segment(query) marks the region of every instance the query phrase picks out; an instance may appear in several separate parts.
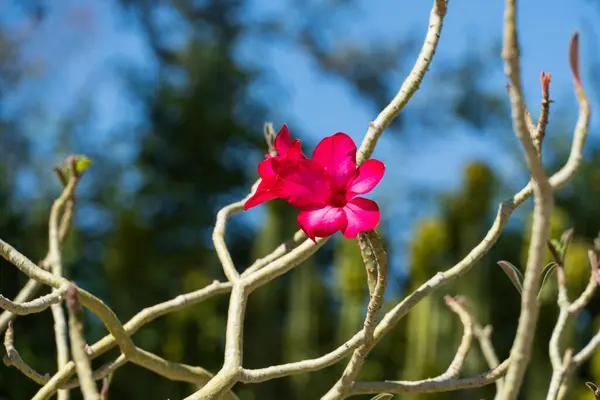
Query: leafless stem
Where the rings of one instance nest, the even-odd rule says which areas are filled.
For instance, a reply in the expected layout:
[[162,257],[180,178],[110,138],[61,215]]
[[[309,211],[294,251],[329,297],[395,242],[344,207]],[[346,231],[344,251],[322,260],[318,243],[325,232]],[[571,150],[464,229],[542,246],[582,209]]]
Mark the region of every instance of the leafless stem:
[[540,161],[539,155],[527,126],[520,74],[520,60],[516,21],[517,10],[516,5],[516,0],[507,0],[505,12],[503,56],[505,63],[505,71],[511,83],[510,96],[514,130],[523,147],[528,168],[531,173],[534,196],[534,211],[531,243],[529,248],[528,261],[524,279],[520,317],[516,335],[511,352],[511,357],[512,362],[509,367],[503,391],[499,398],[505,400],[516,399],[518,395],[531,355],[532,344],[539,311],[539,307],[537,303],[537,294],[539,290],[541,270],[544,259],[547,242],[549,238],[550,218],[553,207],[553,190],[546,176]]
[[378,271],[376,263],[376,259],[370,242],[366,233],[362,232],[358,235],[357,239],[361,254],[363,262],[365,266],[367,278],[367,282],[369,290],[369,295],[372,296],[375,290],[378,279]]
[[[478,322],[474,321],[474,334],[478,341],[482,352],[487,363],[490,368],[493,369],[499,365],[499,361],[491,339],[492,331],[492,327],[488,325],[484,327],[481,327]],[[504,381],[503,377],[495,381],[497,392],[498,393],[502,392]]]
[[256,383],[295,374],[310,372],[320,370],[339,362],[363,342],[364,332],[362,329],[350,339],[333,351],[315,359],[306,360],[254,370],[243,369],[240,375],[240,381],[247,383]]
[[[69,231],[74,212],[75,200],[75,196],[73,193],[66,201],[65,211],[62,214],[60,219],[59,234],[59,241],[61,245],[64,241]],[[14,302],[27,302],[33,298],[42,286],[42,284],[34,279],[30,279],[24,286],[15,298]],[[7,328],[9,321],[13,321],[16,316],[17,315],[7,310],[0,314],[0,332],[3,332]],[[50,254],[48,253],[44,259],[40,262],[40,266],[45,269],[50,269],[49,260]],[[58,167],[54,167],[58,176],[65,187],[68,183],[66,181],[64,176]]]
[[470,315],[461,303],[449,296],[446,296],[446,302],[450,309],[458,315],[464,327],[463,337],[453,360],[445,372],[435,377],[419,381],[394,381],[372,382],[356,382],[349,388],[347,395],[352,396],[361,394],[365,394],[387,392],[397,394],[406,394],[429,393],[456,390],[471,387],[477,387],[489,384],[502,377],[505,372],[508,365],[508,360],[496,368],[488,372],[475,377],[463,379],[457,379],[471,346],[474,330],[474,324]]
[[541,146],[546,134],[546,127],[547,127],[551,101],[549,95],[549,87],[551,79],[551,75],[544,72],[542,72],[540,78],[542,89],[542,94],[541,111],[538,120],[537,126],[532,137],[534,146],[538,154],[539,159],[541,160],[542,149]]
[[505,375],[509,365],[509,360],[505,360],[502,364],[495,368],[482,374],[467,378],[444,380],[439,380],[432,378],[420,381],[393,381],[371,382],[357,382],[353,386],[350,393],[351,395],[372,394],[385,392],[395,394],[412,394],[435,393],[452,391],[464,389],[470,389],[489,385]]
[[387,285],[388,271],[388,262],[381,238],[376,231],[369,231],[367,232],[362,232],[359,238],[359,243],[363,243],[360,248],[363,260],[366,260],[366,266],[371,265],[375,266],[376,272],[376,282],[371,294],[363,327],[364,338],[363,343],[356,348],[340,379],[336,383],[323,398],[328,400],[333,399],[343,399],[348,389],[354,382],[363,365],[368,353],[372,350],[373,336],[378,320],[378,316],[382,306],[383,299]]
[[[39,289],[42,285],[41,283],[33,279],[29,279],[27,282],[17,295],[14,300],[15,303],[26,303],[33,298]],[[7,328],[9,323],[15,319],[16,314],[7,309],[0,314],[0,332],[4,332]]]
[[[561,260],[557,260],[557,279],[559,291],[558,302],[560,312],[550,340],[549,349],[553,372],[546,400],[554,400],[560,397],[560,393],[566,391],[566,382],[571,374],[580,366],[580,358],[576,359],[573,358],[572,350],[568,349],[563,357],[561,357],[560,350],[560,340],[568,319],[577,315],[590,301],[598,285],[596,281],[596,269],[595,262],[590,256],[590,279],[587,286],[578,298],[572,304],[569,301],[566,285],[565,272]],[[593,254],[592,249],[589,254]]]
[[[230,292],[232,284],[215,281],[203,289],[178,296],[173,299],[142,310],[123,326],[127,334],[131,335],[136,332],[139,328],[166,314],[184,309],[207,299],[215,295]],[[117,341],[113,335],[108,335],[90,347],[88,356],[93,359],[105,353],[117,345]],[[63,383],[67,381],[75,372],[75,365],[71,360],[66,366],[55,374],[52,378],[51,388],[64,387]],[[203,379],[200,375],[194,379]],[[233,399],[232,394],[228,394],[229,398]],[[202,371],[198,370],[193,372],[199,373]],[[168,370],[164,374],[171,374]],[[166,364],[160,364],[168,367],[170,366]],[[50,390],[50,395],[54,393]],[[68,385],[65,387],[72,387]]]
[[446,296],[445,299],[446,303],[451,310],[458,315],[464,328],[464,330],[462,338],[453,360],[445,372],[438,377],[441,379],[453,379],[459,376],[461,370],[468,353],[471,347],[474,330],[474,324],[471,316],[460,302],[450,296]]
[[419,88],[433,58],[439,41],[444,18],[446,14],[448,4],[448,0],[435,0],[430,14],[429,27],[424,42],[417,59],[409,75],[403,83],[399,91],[393,99],[382,111],[370,125],[357,154],[357,161],[359,165],[370,157],[375,147],[376,142],[394,119],[406,105]]
[[[68,200],[73,196],[79,177],[76,168],[74,156],[68,159],[70,170],[70,179],[58,199],[54,202],[50,213],[49,224],[49,240],[48,263],[50,264],[52,273],[58,277],[63,277],[63,269],[60,242],[59,219]],[[69,353],[67,341],[67,326],[64,312],[61,302],[51,304],[51,309],[54,320],[55,341],[56,341],[58,369],[62,368],[69,360]],[[58,400],[69,400],[69,392],[66,390],[60,390],[58,393]],[[53,292],[57,292],[56,288]]]
[[14,346],[14,330],[11,322],[9,322],[4,337],[4,345],[6,353],[3,359],[5,366],[13,366],[30,379],[37,383],[42,384],[50,378],[48,374],[43,375],[36,371],[24,361],[22,359],[20,355]]
[[96,384],[93,378],[91,364],[86,351],[86,342],[83,335],[83,326],[80,306],[77,296],[77,288],[74,284],[70,284],[67,294],[66,300],[69,316],[69,330],[71,345],[71,351],[79,379],[83,396],[85,400],[98,400],[99,396]]
[[262,258],[258,259],[243,272],[241,276],[244,278],[252,274],[256,271],[260,269],[269,264],[280,257],[288,253],[295,248],[301,243],[305,241],[307,238],[306,234],[300,230],[294,234],[293,238],[285,242],[280,245],[268,255]]
[[239,201],[226,206],[218,212],[215,225],[212,236],[213,242],[218,256],[223,268],[225,274],[229,281],[234,282],[239,279],[239,274],[236,269],[226,244],[225,239],[226,225],[228,220],[234,215],[243,211],[244,204],[247,199],[251,197],[256,190],[260,181],[257,181],[253,186],[248,196]]
[[48,294],[31,301],[20,303],[11,301],[0,294],[0,307],[5,309],[16,315],[25,315],[42,312],[52,305],[60,302],[65,294],[68,287],[64,286]]

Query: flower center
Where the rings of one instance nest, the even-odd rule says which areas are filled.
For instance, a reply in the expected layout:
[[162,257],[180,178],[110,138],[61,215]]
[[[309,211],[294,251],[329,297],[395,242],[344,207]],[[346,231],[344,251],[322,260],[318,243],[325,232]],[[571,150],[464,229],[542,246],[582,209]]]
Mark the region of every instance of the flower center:
[[346,189],[337,189],[333,194],[330,199],[331,206],[332,205],[336,207],[343,207],[347,204],[346,195]]

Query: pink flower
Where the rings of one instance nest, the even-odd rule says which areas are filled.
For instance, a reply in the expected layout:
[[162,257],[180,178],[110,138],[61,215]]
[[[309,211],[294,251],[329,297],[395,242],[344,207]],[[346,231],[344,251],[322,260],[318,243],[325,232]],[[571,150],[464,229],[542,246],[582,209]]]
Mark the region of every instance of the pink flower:
[[306,157],[301,151],[301,142],[297,139],[293,141],[292,140],[288,130],[287,125],[284,124],[275,139],[275,148],[278,154],[277,156],[265,155],[265,160],[259,163],[258,170],[261,180],[255,194],[245,202],[244,209],[246,210],[260,204],[262,202],[281,197],[280,189],[278,185],[279,179],[273,168],[273,163],[287,160],[294,161],[300,159],[306,159]]
[[297,220],[302,230],[314,241],[316,237],[327,237],[340,230],[346,238],[354,238],[361,231],[374,229],[380,221],[379,206],[373,201],[355,196],[369,192],[380,182],[385,170],[384,164],[377,160],[368,160],[357,168],[356,161],[356,145],[349,136],[341,132],[323,139],[314,150],[312,160],[307,159],[301,152],[299,140],[292,142],[286,129],[282,129],[276,140],[276,144],[278,156],[267,159],[259,164],[259,173],[262,179],[256,194],[245,203],[245,210],[263,202],[275,198],[282,198],[300,210]]

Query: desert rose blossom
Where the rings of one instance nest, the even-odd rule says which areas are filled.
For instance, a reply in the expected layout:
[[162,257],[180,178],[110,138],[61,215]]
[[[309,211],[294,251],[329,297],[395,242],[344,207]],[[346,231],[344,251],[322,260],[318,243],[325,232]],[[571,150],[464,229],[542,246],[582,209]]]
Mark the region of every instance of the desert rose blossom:
[[270,159],[269,168],[259,166],[259,173],[265,184],[262,188],[263,192],[255,194],[245,205],[246,209],[273,198],[282,198],[300,210],[297,220],[302,230],[314,241],[316,237],[327,237],[340,230],[346,238],[355,238],[360,231],[375,229],[380,219],[380,213],[377,204],[370,200],[355,196],[369,192],[380,182],[385,170],[384,164],[377,160],[368,160],[360,166],[356,165],[356,145],[348,135],[340,132],[323,139],[314,150],[312,160],[303,157],[299,145],[288,147],[284,156],[274,157]]
[[265,155],[265,160],[258,164],[258,170],[261,181],[254,195],[244,203],[244,209],[246,210],[255,206],[265,201],[281,197],[278,184],[279,178],[273,168],[273,162],[286,160],[295,161],[299,159],[307,159],[301,150],[301,144],[300,139],[292,140],[287,125],[284,124],[276,137],[274,143],[278,156]]

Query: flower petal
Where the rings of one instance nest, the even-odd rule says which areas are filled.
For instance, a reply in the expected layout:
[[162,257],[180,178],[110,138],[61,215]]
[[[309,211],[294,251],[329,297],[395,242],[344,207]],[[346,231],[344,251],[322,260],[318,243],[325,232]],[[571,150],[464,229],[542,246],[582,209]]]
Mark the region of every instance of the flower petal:
[[258,165],[258,171],[260,178],[264,180],[265,179],[272,176],[276,176],[276,173],[273,168],[273,159],[275,158],[270,158],[260,162]]
[[280,187],[277,186],[278,180],[276,176],[264,178],[262,179],[254,195],[249,198],[244,204],[244,210],[247,210],[256,206],[266,201],[274,199],[280,197],[281,193]]
[[299,160],[303,159],[306,160],[307,158],[303,153],[301,149],[301,143],[299,139],[295,139],[291,144],[291,146],[292,147],[288,148],[286,155],[285,153],[285,158],[289,160]]
[[350,238],[355,238],[360,231],[372,230],[376,227],[380,220],[380,213],[378,205],[374,201],[363,198],[356,198],[349,201],[343,209],[344,209],[347,221],[347,227],[342,231],[345,237]]
[[385,171],[385,166],[381,161],[373,159],[369,159],[359,166],[357,176],[348,187],[348,200],[358,194],[362,194],[370,192],[381,180]]
[[356,174],[356,145],[352,139],[345,133],[339,132],[331,136],[324,138],[316,147],[313,153],[313,160],[324,168],[332,178],[337,188],[346,188],[347,184]]
[[331,187],[330,178],[322,167],[310,160],[303,159],[297,160],[280,160],[274,159],[273,164],[273,168],[282,182],[281,197],[285,199],[294,207],[303,209],[303,208],[326,204],[331,195]]
[[284,124],[279,132],[276,137],[274,142],[276,150],[280,156],[285,156],[288,150],[292,145],[292,140],[286,124]]
[[310,238],[315,242],[315,237],[327,237],[340,230],[344,231],[347,227],[347,219],[343,209],[330,206],[324,206],[321,208],[313,208],[315,209],[301,211],[297,217],[297,221],[301,228],[307,235]]

